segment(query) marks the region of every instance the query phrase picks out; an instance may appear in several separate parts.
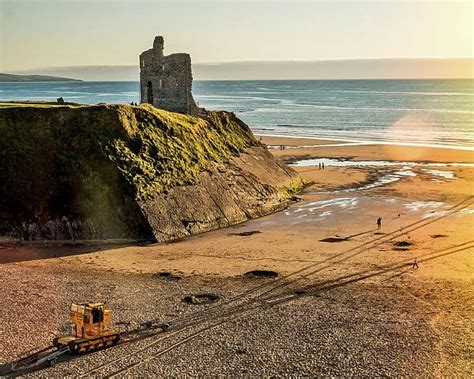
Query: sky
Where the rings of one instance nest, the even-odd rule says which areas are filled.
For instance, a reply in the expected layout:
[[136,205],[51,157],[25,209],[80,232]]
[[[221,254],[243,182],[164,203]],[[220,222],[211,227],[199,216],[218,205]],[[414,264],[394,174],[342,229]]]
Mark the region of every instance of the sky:
[[194,63],[217,62],[311,60],[372,58],[408,58],[423,57],[446,58],[473,56],[473,5],[471,1],[365,1],[259,1],[131,0],[0,0],[0,72],[7,72],[59,66],[108,65],[135,65],[141,52],[151,47],[155,35],[165,36],[165,53],[186,52],[191,54]]

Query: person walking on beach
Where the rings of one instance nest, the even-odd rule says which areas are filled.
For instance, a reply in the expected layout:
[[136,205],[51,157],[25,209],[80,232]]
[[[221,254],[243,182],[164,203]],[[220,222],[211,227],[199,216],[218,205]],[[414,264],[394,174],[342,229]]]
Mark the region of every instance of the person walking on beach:
[[419,267],[417,262],[417,258],[416,257],[412,266],[413,269],[418,269]]
[[382,218],[380,217],[378,217],[376,223],[377,221],[377,228],[380,229],[382,224]]
[[318,165],[320,171],[321,169],[321,163],[319,161]]
[[322,169],[325,169],[325,165],[323,161],[322,164]]

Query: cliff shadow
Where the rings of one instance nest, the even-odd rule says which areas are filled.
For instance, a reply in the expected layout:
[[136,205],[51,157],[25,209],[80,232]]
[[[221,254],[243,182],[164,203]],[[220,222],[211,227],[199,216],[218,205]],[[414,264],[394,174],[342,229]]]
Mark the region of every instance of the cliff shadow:
[[151,243],[155,241],[139,241],[127,240],[119,241],[109,240],[107,241],[55,241],[50,243],[46,242],[14,243],[4,243],[0,242],[0,265],[14,263],[57,258],[94,253],[119,248],[131,246],[142,246]]

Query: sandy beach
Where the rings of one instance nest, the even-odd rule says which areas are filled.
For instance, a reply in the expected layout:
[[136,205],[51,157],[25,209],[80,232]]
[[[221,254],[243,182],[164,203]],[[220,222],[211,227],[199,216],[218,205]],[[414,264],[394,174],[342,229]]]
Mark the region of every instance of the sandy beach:
[[[139,359],[141,363],[118,374],[138,376],[153,372],[158,376],[208,375],[238,375],[261,376],[284,375],[351,376],[469,377],[473,371],[473,266],[474,199],[472,193],[474,178],[474,152],[450,149],[384,145],[337,146],[342,142],[273,137],[262,137],[275,156],[294,165],[307,184],[298,201],[283,211],[238,225],[173,242],[142,245],[54,247],[0,245],[0,282],[4,292],[0,305],[5,312],[0,330],[0,364],[10,361],[23,351],[49,345],[53,336],[64,333],[67,328],[68,306],[73,301],[106,301],[114,311],[114,321],[134,324],[151,319],[171,323],[205,309],[208,313],[196,323],[149,346],[150,339],[67,360],[51,368],[30,375],[54,377],[110,374]],[[202,293],[214,293],[220,298],[213,304],[189,305],[182,302],[183,296]],[[255,279],[243,275],[251,270],[271,270],[278,274],[277,278]],[[382,218],[381,229],[375,224],[378,217]],[[319,162],[325,162],[325,169],[319,169]],[[301,165],[300,160],[314,160]]]

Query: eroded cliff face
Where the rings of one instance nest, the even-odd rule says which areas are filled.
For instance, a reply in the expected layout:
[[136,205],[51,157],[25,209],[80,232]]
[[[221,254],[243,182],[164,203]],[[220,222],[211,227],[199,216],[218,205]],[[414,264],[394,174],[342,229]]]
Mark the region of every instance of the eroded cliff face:
[[163,111],[148,105],[137,107],[125,105],[90,106],[28,106],[0,107],[0,233],[28,240],[57,239],[91,239],[120,238],[170,240],[231,225],[281,209],[289,204],[291,195],[300,189],[302,182],[295,172],[277,160],[261,145],[256,141],[247,125],[229,112],[208,112],[205,117],[199,118]]
[[161,194],[149,200],[140,202],[141,207],[148,220],[157,240],[164,240],[177,238],[239,223],[249,219],[262,216],[284,208],[289,204],[289,191],[284,189],[285,184],[289,188],[300,185],[298,181],[293,181],[294,174],[279,162],[265,149],[261,147],[253,147],[245,150],[238,156],[225,163],[213,163],[206,172],[200,173],[196,179],[196,183],[192,185],[174,187],[165,194]]

